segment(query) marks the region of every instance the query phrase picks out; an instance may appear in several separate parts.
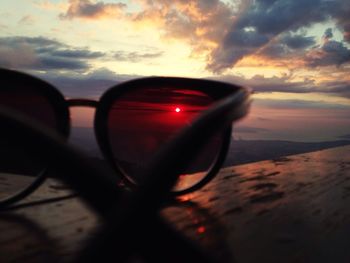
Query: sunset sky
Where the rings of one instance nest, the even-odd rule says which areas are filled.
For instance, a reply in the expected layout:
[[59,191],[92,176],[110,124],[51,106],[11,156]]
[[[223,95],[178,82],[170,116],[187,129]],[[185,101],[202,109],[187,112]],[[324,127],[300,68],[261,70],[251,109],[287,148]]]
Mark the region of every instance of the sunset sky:
[[216,79],[249,86],[255,91],[253,109],[249,117],[237,126],[237,139],[277,139],[303,141],[333,140],[350,137],[350,2],[345,0],[253,0],[249,1],[229,0],[132,0],[128,1],[106,0],[0,0],[0,66],[25,71],[43,78],[56,85],[67,96],[99,96],[108,86],[128,79],[154,75],[191,77]]

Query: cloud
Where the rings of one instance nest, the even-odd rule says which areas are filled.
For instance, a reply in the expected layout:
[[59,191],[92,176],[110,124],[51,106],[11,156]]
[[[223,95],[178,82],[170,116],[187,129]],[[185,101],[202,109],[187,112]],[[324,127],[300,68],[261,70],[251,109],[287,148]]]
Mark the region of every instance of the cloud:
[[289,33],[287,34],[282,34],[256,52],[256,55],[262,56],[262,59],[267,58],[271,61],[279,61],[280,63],[291,64],[289,59],[293,59],[295,63],[299,62],[299,66],[311,67],[312,68],[317,67],[336,66],[338,67],[346,63],[350,62],[350,50],[344,43],[344,42],[332,40],[333,36],[333,32],[331,28],[327,28],[322,37],[323,42],[321,45],[317,45],[314,38],[303,34],[295,35]]
[[106,55],[105,53],[101,52],[92,52],[86,49],[77,49],[73,50],[69,49],[65,49],[63,50],[55,50],[51,52],[51,55],[56,56],[62,57],[66,57],[78,59],[79,59],[100,58]]
[[332,28],[327,28],[323,36],[323,37],[326,41],[332,38],[333,36]]
[[17,68],[15,69],[25,68],[29,65],[32,65],[37,63],[37,57],[33,49],[31,49],[28,45],[24,45],[18,44],[14,46],[15,45],[4,45],[2,39],[0,39],[0,67],[11,68]]
[[82,97],[98,99],[103,93],[111,87],[128,80],[141,77],[136,75],[128,75],[118,74],[106,68],[100,68],[85,74],[81,74],[73,72],[69,72],[61,73],[55,71],[41,72],[35,72],[35,75],[47,81],[52,84],[60,90],[65,96],[70,97]]
[[314,88],[315,84],[312,80],[308,80],[297,82],[291,82],[289,76],[279,77],[272,77],[268,78],[261,75],[256,75],[251,78],[245,78],[240,76],[230,75],[222,75],[216,79],[219,79],[227,82],[234,83],[240,85],[247,86],[253,89],[254,92],[284,92],[291,93],[289,92],[298,93],[302,93],[315,92]]
[[126,4],[120,3],[112,3],[96,2],[88,0],[69,0],[69,5],[67,10],[65,13],[61,13],[59,17],[62,19],[71,19],[80,18],[87,19],[108,18],[117,18],[123,14],[123,10],[126,8]]
[[234,13],[233,4],[227,4],[219,0],[203,0],[199,1],[195,0],[151,0],[136,0],[135,2],[140,8],[135,11],[131,11],[127,9],[127,5],[120,3],[111,4],[100,1],[84,0],[69,0],[69,5],[65,13],[60,14],[60,19],[72,19],[77,18],[96,19],[112,18],[119,19],[123,19],[134,24],[151,24],[158,28],[163,38],[174,39],[181,39],[191,44],[194,52],[207,50],[217,43],[224,35],[225,29],[228,28],[232,21]]
[[327,66],[334,65],[339,66],[345,63],[350,62],[350,49],[348,48],[341,42],[330,40],[325,42],[321,48],[315,49],[308,53],[306,61],[308,66],[313,67]]
[[281,100],[275,99],[263,99],[259,98],[254,100],[254,105],[257,107],[263,107],[271,109],[326,109],[337,109],[350,110],[350,107],[346,105],[334,103],[332,103],[324,101],[314,101],[304,100],[294,99],[296,100],[290,99],[285,99]]
[[43,37],[4,37],[0,38],[0,44],[12,44],[14,45],[20,43],[24,43],[32,45],[41,46],[62,46],[63,44],[58,41],[50,39]]
[[143,53],[137,52],[130,52],[116,51],[113,57],[119,61],[123,61],[138,62],[141,60],[146,60],[160,57],[164,54],[163,53],[162,51],[150,52]]
[[37,62],[31,65],[30,64],[30,69],[41,70],[47,70],[45,71],[52,70],[81,70],[85,71],[89,69],[89,65],[85,61],[81,61],[73,59],[62,58],[56,57],[47,57],[43,56],[38,58]]
[[348,98],[350,99],[350,82],[345,80],[337,80],[335,81],[328,81],[323,83],[320,88],[321,89],[326,93],[335,94],[339,95],[343,97]]
[[268,78],[260,75],[256,75],[251,78],[245,78],[240,76],[230,75],[223,75],[214,79],[232,83],[245,86],[252,88],[255,93],[270,92],[300,93],[323,93],[342,97],[346,98],[350,98],[350,85],[349,81],[344,80],[326,81],[320,84],[310,79],[306,79],[302,81],[292,81],[292,75],[287,75],[280,77],[272,77]]
[[154,59],[162,56],[163,52],[158,50],[142,52],[129,52],[121,51],[104,53],[106,52],[92,51],[90,49],[84,48],[74,47],[53,39],[41,37],[2,37],[0,40],[0,66],[17,69],[34,70],[42,70],[46,71],[55,70],[73,70],[81,72],[88,72],[91,68],[90,63],[96,60],[106,59],[116,61],[126,61],[135,63],[141,61]]
[[293,56],[294,62],[298,57],[302,61],[306,51],[316,44],[315,38],[310,36],[306,36],[305,33],[301,34],[293,34],[289,32],[282,34],[262,47],[257,51],[256,50],[256,55],[261,56],[265,59],[267,58],[270,60],[281,61],[281,59],[289,59]]
[[311,50],[306,55],[306,65],[310,67],[314,67],[327,66],[334,65],[339,66],[345,63],[350,62],[350,49],[345,46],[343,42],[332,40],[333,36],[332,29],[328,28],[324,33],[323,38],[324,42],[321,47],[316,47]]
[[337,8],[334,8],[333,13],[334,11],[334,16],[336,20],[339,27],[343,32],[344,39],[349,43],[350,43],[350,15],[349,17],[350,9],[350,5],[349,1],[339,1],[341,0],[337,1],[339,2]]
[[138,0],[141,4],[142,8],[140,11],[131,13],[130,17],[133,21],[138,22],[156,21],[165,34],[170,37],[192,40],[200,38],[204,40],[212,40],[217,41],[218,37],[222,37],[222,31],[218,31],[217,29],[227,27],[231,22],[233,15],[233,11],[230,5],[226,4],[219,0],[204,0],[200,1],[192,0],[185,1],[181,0],[154,0],[156,1]]
[[0,66],[17,69],[36,70],[42,70],[46,71],[55,70],[66,70],[87,71],[90,67],[89,62],[90,60],[104,57],[106,53],[98,52],[93,52],[87,49],[77,48],[67,45],[56,40],[40,37],[2,37],[0,40]]
[[23,16],[18,22],[19,25],[23,25],[28,26],[34,25],[37,20],[36,19],[36,18],[30,15],[25,15],[27,16]]
[[292,49],[304,49],[309,47],[315,44],[316,43],[314,37],[302,35],[301,34],[297,35],[286,34],[286,35],[282,37],[281,42],[281,44],[283,44]]
[[[349,18],[350,8],[348,1],[336,0],[306,0],[302,1],[288,0],[262,0],[242,1],[204,0],[200,1],[194,0],[135,0],[134,4],[139,5],[137,9],[129,8],[126,4],[118,3],[106,3],[101,1],[85,0],[69,0],[69,5],[65,13],[61,14],[61,18],[71,19],[76,18],[89,18],[93,19],[118,18],[136,24],[156,26],[163,38],[183,40],[190,44],[192,51],[191,55],[196,55],[206,58],[206,68],[211,72],[220,73],[227,69],[232,68],[242,59],[252,55],[266,57],[270,60],[297,58],[302,62],[311,48],[316,45],[316,37],[306,35],[307,28],[316,23],[320,22],[333,21],[344,34],[344,40],[350,41],[350,22]],[[319,61],[319,66],[328,65],[333,61],[333,65],[339,65],[343,63],[341,58],[326,59],[329,63]],[[115,55],[121,60],[128,60],[128,54],[121,53]],[[328,30],[324,38],[332,39],[332,31]],[[345,53],[339,52],[337,54],[342,55]],[[338,51],[342,48],[338,46]]]
[[[300,52],[315,44],[315,40],[311,37],[295,33],[319,22],[324,22],[330,19],[334,19],[344,32],[345,39],[348,39],[350,26],[349,16],[345,14],[344,10],[350,11],[350,5],[347,1],[335,0],[331,1],[325,0],[307,0],[303,1],[285,0],[257,0],[251,2],[248,8],[242,9],[242,11],[235,21],[233,21],[223,39],[219,42],[217,47],[210,54],[208,61],[207,69],[219,73],[226,69],[234,67],[239,61],[245,57],[255,54],[275,55],[276,54],[280,56],[292,54],[299,55]],[[341,58],[337,58],[332,62],[335,64],[343,63]],[[338,47],[332,47],[339,50],[343,47],[338,45]],[[329,29],[327,37],[331,37]],[[340,55],[344,55],[344,53],[336,52]],[[330,65],[325,62],[324,65]]]
[[[256,28],[256,31],[262,34],[274,36],[287,30],[291,30],[310,25],[311,23],[323,21],[328,17],[328,10],[331,4],[327,1],[317,0],[306,0],[302,2],[291,0],[278,0],[272,1],[258,0],[253,4],[252,4],[245,14],[241,16],[235,25],[233,25],[233,29],[237,28],[244,28],[251,27]],[[233,33],[232,30],[229,34]]]

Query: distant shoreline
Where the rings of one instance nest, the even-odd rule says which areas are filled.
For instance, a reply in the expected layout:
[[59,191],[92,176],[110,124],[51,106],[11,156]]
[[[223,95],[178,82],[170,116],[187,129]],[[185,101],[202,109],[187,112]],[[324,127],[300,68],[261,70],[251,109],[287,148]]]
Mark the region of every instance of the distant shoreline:
[[[231,166],[272,159],[290,155],[299,154],[321,150],[350,144],[350,140],[346,138],[341,140],[317,142],[302,142],[278,140],[232,140],[224,166]],[[70,141],[92,157],[102,159],[102,156],[94,137],[94,133],[93,129],[85,127],[81,127],[77,128],[74,128]]]
[[290,141],[268,140],[232,140],[228,154],[224,166],[231,166],[272,159],[286,156],[311,152],[331,148],[348,145],[350,144],[350,140],[324,141],[326,142],[296,142]]

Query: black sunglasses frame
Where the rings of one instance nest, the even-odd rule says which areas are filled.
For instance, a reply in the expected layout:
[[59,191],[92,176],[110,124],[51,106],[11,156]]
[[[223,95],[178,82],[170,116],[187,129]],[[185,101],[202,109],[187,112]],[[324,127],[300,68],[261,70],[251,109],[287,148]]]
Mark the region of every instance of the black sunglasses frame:
[[[145,172],[146,181],[141,184],[138,190],[125,196],[114,183],[114,177],[111,172],[103,170],[87,161],[85,154],[71,147],[64,139],[51,129],[24,116],[8,109],[0,106],[0,123],[5,126],[0,131],[0,137],[5,138],[22,147],[57,171],[58,178],[70,185],[89,206],[105,222],[92,237],[77,258],[77,262],[109,261],[113,258],[121,262],[126,262],[135,254],[151,262],[163,261],[169,257],[169,253],[176,252],[175,256],[182,262],[217,262],[211,255],[191,242],[167,224],[160,216],[158,212],[176,182],[178,175],[184,167],[191,163],[191,158],[201,152],[209,138],[215,135],[217,131],[231,125],[232,122],[245,116],[249,108],[250,101],[248,92],[241,91],[220,101],[208,109],[193,121],[192,125],[185,127],[158,151]],[[115,247],[120,247],[119,253],[115,253]],[[149,242],[149,235],[153,235],[153,239]],[[187,147],[190,142],[195,147]],[[95,195],[102,190],[103,194]],[[165,172],[169,176],[163,176]],[[48,156],[47,152],[53,153]]]
[[[107,122],[108,114],[113,104],[123,95],[131,91],[148,87],[157,87],[161,88],[168,87],[180,88],[203,92],[215,101],[222,99],[239,91],[243,91],[248,92],[245,88],[231,84],[211,80],[171,77],[152,77],[133,80],[121,83],[111,87],[104,93],[98,101],[90,99],[66,99],[56,87],[40,79],[24,73],[5,69],[0,69],[0,78],[4,87],[10,88],[14,83],[27,85],[33,87],[49,101],[54,111],[57,123],[55,128],[57,132],[67,139],[70,132],[70,122],[69,107],[91,107],[96,109],[94,120],[94,129],[96,140],[105,159],[114,169],[117,174],[126,186],[133,189],[138,187],[114,160],[112,150],[109,141]],[[205,177],[193,185],[186,189],[172,192],[173,195],[180,195],[189,193],[199,189],[213,179],[219,170],[224,161],[227,154],[231,138],[232,127],[228,125],[222,133],[222,144],[217,156]],[[26,196],[35,190],[44,180],[47,176],[47,172],[42,172],[28,188],[13,196],[6,200],[0,201],[0,205],[4,202],[14,202]]]

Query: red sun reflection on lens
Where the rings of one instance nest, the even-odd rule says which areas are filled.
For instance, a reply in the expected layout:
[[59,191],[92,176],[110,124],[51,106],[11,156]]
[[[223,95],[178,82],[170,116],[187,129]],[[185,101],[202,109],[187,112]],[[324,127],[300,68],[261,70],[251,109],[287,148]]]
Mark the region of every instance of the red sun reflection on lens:
[[175,112],[179,113],[180,111],[181,113],[181,108],[177,107],[175,108]]

